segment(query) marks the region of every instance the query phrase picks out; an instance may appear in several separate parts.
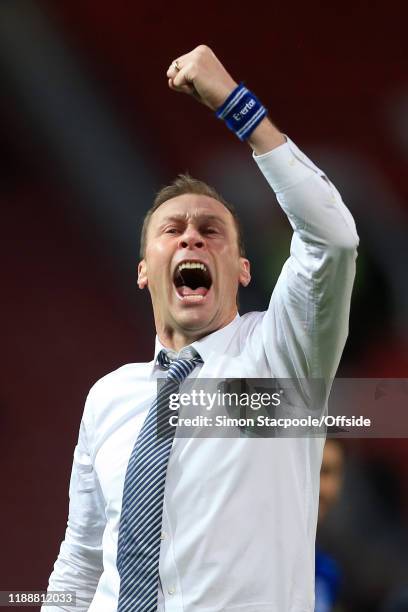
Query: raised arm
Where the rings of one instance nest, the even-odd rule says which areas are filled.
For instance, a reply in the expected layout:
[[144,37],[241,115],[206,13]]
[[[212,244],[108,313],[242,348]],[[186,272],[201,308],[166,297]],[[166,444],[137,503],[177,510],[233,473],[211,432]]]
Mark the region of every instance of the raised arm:
[[[252,334],[249,328],[247,339],[255,361],[268,361],[272,375],[283,377],[307,377],[324,378],[329,382],[334,377],[347,336],[350,301],[355,272],[355,263],[358,238],[353,218],[343,202],[339,193],[324,173],[317,167],[261,113],[259,122],[255,122],[256,99],[254,95],[239,98],[240,92],[235,81],[208,47],[201,45],[191,52],[181,56],[172,63],[167,73],[170,88],[193,96],[224,118],[228,112],[234,132],[240,137],[245,130],[239,128],[253,113],[255,127],[246,139],[253,150],[255,159],[261,171],[272,188],[294,231],[289,258],[284,265],[262,323],[262,343],[258,331]],[[234,104],[234,99],[241,99],[242,103]]]

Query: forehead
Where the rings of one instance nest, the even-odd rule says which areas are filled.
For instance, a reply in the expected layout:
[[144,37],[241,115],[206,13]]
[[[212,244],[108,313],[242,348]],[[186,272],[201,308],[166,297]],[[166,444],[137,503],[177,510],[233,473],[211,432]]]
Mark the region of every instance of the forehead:
[[159,206],[154,212],[151,217],[151,225],[157,225],[168,219],[175,217],[185,219],[186,221],[193,220],[199,221],[209,217],[213,220],[218,220],[224,224],[234,226],[234,220],[231,213],[222,203],[215,199],[205,195],[193,194],[184,194],[170,199]]

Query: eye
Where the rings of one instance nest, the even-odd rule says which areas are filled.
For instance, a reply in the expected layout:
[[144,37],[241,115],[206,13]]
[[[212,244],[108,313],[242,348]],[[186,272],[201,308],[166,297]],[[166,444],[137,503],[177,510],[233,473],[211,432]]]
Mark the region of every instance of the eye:
[[212,227],[209,227],[204,229],[204,233],[209,234],[213,234],[217,233],[217,229]]
[[166,231],[163,232],[170,234],[176,234],[178,231],[178,229],[174,227],[170,227],[164,230]]

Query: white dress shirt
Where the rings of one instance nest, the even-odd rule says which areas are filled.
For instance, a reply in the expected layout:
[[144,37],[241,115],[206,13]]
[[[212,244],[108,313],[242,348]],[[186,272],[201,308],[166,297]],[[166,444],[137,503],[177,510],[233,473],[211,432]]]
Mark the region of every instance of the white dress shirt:
[[[314,612],[314,575],[315,541],[319,491],[319,474],[324,440],[320,438],[175,438],[170,457],[165,490],[160,557],[159,611],[172,612]],[[194,370],[192,376],[206,378],[236,377],[241,378],[323,378],[329,383],[335,374],[348,332],[349,309],[358,240],[354,221],[331,182],[288,138],[286,143],[254,159],[276,195],[294,230],[290,253],[274,289],[267,311],[237,316],[229,325],[192,344],[205,362]],[[77,607],[43,607],[43,612],[62,610],[113,612],[117,609],[119,578],[116,566],[117,544],[124,480],[129,457],[156,392],[156,381],[163,373],[155,362],[161,343],[156,339],[155,357],[151,362],[126,365],[98,380],[88,395],[75,451],[70,487],[69,517],[65,537],[49,581],[49,591],[73,590],[77,592]]]

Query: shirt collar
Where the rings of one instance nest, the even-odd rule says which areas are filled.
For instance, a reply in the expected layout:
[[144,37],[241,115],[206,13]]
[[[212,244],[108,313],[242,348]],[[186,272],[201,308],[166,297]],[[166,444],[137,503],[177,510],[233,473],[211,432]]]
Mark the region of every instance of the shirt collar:
[[[179,356],[182,351],[190,346],[195,348],[201,357],[204,363],[206,363],[212,353],[219,354],[224,350],[233,334],[240,318],[239,312],[234,319],[227,325],[183,348],[178,354],[174,352],[175,359]],[[156,334],[154,358],[151,364],[151,373],[153,373],[155,367],[159,367],[157,363],[157,357],[160,350],[164,349],[168,351],[172,350],[164,346]]]

